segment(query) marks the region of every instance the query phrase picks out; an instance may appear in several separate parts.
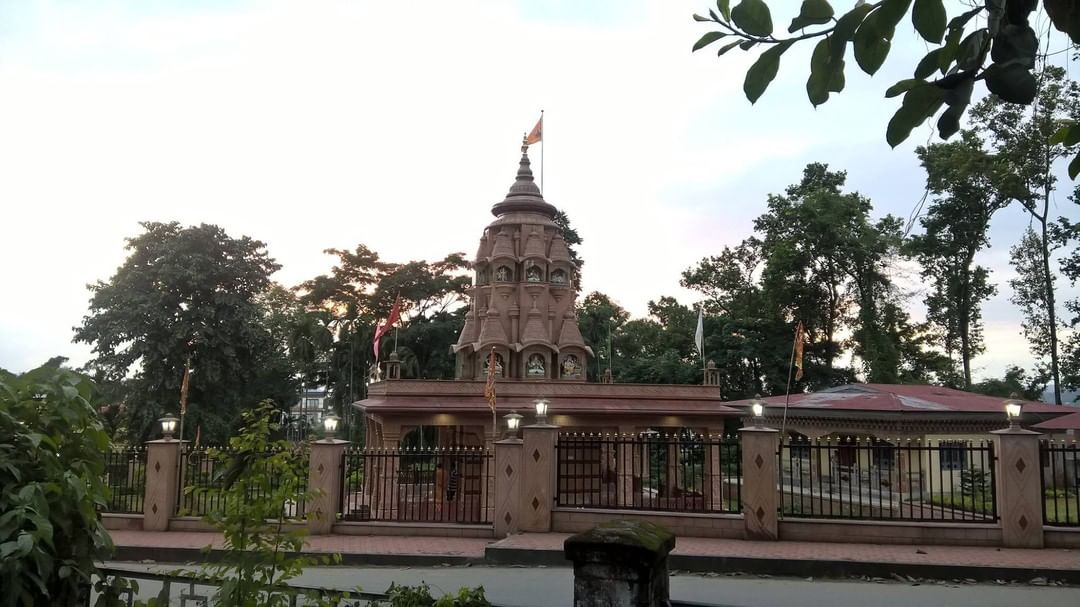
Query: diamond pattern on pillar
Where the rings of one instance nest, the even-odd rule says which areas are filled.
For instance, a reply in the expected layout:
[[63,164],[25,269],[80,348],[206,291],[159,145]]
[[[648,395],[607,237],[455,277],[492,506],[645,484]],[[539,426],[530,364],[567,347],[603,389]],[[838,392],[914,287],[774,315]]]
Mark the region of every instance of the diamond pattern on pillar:
[[531,503],[533,510],[537,510],[540,504],[540,502],[537,497],[534,497]]
[[757,467],[757,468],[761,468],[764,462],[763,457],[759,454],[758,454],[755,459],[754,461]]
[[1020,515],[1022,516],[1017,521],[1021,529],[1025,529],[1028,525],[1028,521],[1024,515]]
[[534,449],[532,456],[534,460],[534,462],[538,462],[541,457],[541,455],[537,449]]
[[764,509],[760,506],[759,506],[755,512],[755,514],[760,522],[761,521],[762,521],[765,513]]
[[1015,466],[1018,471],[1018,472],[1023,473],[1024,469],[1026,468],[1026,464],[1022,458],[1019,458],[1016,463]]
[[152,511],[152,513],[156,514],[158,510],[156,503],[154,504],[153,504],[151,509]]
[[160,461],[156,461],[158,462],[155,462],[155,468],[154,466],[155,472],[160,472]]
[[508,512],[504,515],[504,520],[505,524],[509,525],[512,521],[512,517],[510,513]]
[[508,464],[504,470],[505,474],[507,477],[511,477],[513,473],[513,468]]
[[323,463],[320,463],[320,464],[317,469],[318,473],[321,474],[323,473],[325,468],[324,467]]

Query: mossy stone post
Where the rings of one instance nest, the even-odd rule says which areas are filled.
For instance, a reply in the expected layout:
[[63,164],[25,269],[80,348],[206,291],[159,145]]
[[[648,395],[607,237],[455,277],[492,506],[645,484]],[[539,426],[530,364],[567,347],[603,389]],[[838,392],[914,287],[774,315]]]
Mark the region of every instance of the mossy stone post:
[[661,607],[669,604],[669,586],[668,555],[675,545],[675,535],[665,528],[649,522],[627,521],[612,521],[565,539],[564,554],[574,565],[574,607]]
[[165,531],[169,529],[170,520],[176,513],[178,501],[183,490],[178,484],[182,472],[179,468],[182,441],[170,438],[146,442],[147,456],[145,480],[143,531]]
[[309,532],[313,535],[330,534],[337,520],[343,489],[342,463],[345,451],[350,444],[348,441],[330,438],[315,441],[310,445],[308,490],[314,492],[315,496],[306,506]]

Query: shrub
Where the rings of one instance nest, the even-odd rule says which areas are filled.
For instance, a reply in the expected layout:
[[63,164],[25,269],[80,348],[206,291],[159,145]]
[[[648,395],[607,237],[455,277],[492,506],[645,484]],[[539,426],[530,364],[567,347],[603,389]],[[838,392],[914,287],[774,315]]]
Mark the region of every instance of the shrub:
[[82,604],[88,597],[90,581],[96,570],[95,562],[107,559],[113,550],[110,538],[97,513],[108,504],[109,491],[103,480],[105,473],[105,455],[110,449],[110,440],[90,402],[94,384],[87,377],[68,370],[43,367],[18,377],[0,374],[0,589],[0,605],[41,605],[65,606]]

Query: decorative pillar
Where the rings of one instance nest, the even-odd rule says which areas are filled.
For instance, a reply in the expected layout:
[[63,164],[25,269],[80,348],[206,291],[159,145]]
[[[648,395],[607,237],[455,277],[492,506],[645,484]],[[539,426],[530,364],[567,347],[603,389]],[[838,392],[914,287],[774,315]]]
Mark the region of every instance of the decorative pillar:
[[522,498],[522,477],[524,472],[522,459],[523,445],[522,439],[509,438],[495,442],[494,452],[494,514],[493,518],[495,537],[502,538],[517,532],[520,526]]
[[777,455],[779,432],[775,429],[755,426],[740,429],[741,440],[743,481],[741,493],[743,509],[746,539],[757,540],[778,540],[778,484]]
[[705,509],[711,511],[720,511],[724,509],[724,475],[722,452],[724,448],[723,435],[723,428],[710,427],[706,429],[704,440],[704,446],[706,450],[705,459],[705,472],[706,476],[703,489],[705,493]]
[[996,491],[1004,547],[1027,548],[1042,548],[1044,544],[1042,509],[1043,505],[1039,443],[1040,433],[1017,427],[990,432],[995,436],[997,454]]
[[311,514],[308,518],[308,528],[312,535],[329,534],[337,518],[344,484],[343,472],[343,457],[349,441],[335,439],[323,439],[312,443],[310,448],[308,490],[315,492],[315,496],[306,506],[306,514]]
[[547,424],[535,424],[523,427],[523,445],[522,458],[524,474],[522,489],[521,515],[519,527],[520,531],[537,532],[551,532],[551,512],[554,505],[557,461],[555,449],[559,427]]
[[719,371],[714,360],[709,360],[704,371],[704,385],[715,386],[719,386],[720,375]]
[[400,358],[397,352],[395,351],[390,354],[386,363],[386,380],[400,380]]
[[398,512],[398,480],[401,454],[399,446],[400,434],[388,432],[384,426],[383,439],[383,447],[376,458],[376,465],[379,469],[380,479],[380,484],[378,492],[377,511],[373,516],[377,516],[379,520],[394,520]]
[[168,530],[170,520],[176,512],[180,488],[179,483],[180,473],[179,466],[182,441],[172,439],[161,439],[147,442],[148,449],[146,466],[143,529],[145,531],[164,531]]

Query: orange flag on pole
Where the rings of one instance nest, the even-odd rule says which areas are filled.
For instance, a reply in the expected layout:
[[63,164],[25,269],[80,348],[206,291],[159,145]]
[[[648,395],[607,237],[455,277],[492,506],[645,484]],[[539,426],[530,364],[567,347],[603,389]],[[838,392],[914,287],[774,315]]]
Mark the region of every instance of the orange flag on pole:
[[526,145],[532,145],[541,141],[542,141],[543,121],[543,114],[540,118],[532,130],[527,136],[525,142]]
[[801,320],[797,324],[795,333],[794,356],[794,365],[796,368],[795,381],[800,381],[803,376],[803,354],[805,338],[805,328]]
[[180,412],[182,416],[186,412],[189,390],[190,367],[191,361],[189,356],[186,362],[180,392]]

